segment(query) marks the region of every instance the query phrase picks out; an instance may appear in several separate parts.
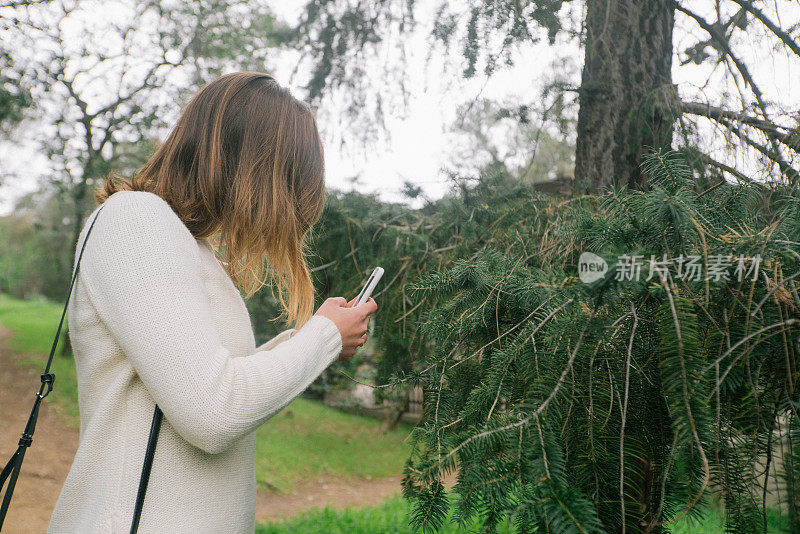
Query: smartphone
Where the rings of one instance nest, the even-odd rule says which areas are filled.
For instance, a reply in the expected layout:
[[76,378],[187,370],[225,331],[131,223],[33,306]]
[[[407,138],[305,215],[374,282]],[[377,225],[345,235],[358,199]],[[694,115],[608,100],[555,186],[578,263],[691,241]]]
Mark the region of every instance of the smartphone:
[[364,303],[369,299],[373,291],[380,280],[384,273],[384,269],[380,267],[376,267],[356,298],[355,304],[352,306],[355,307]]

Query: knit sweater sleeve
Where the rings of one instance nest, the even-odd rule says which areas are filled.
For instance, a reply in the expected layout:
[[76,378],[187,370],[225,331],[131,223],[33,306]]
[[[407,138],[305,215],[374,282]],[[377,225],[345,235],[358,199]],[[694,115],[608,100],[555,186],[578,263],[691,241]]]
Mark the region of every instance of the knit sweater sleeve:
[[292,336],[260,346],[256,352],[245,357],[233,357],[222,344],[214,323],[201,276],[201,257],[195,239],[171,207],[159,196],[149,192],[125,191],[114,194],[105,202],[86,245],[79,274],[97,311],[168,421],[185,440],[208,453],[222,452],[275,414],[303,391],[341,352],[341,336],[335,324],[326,317],[314,316]]
[[296,330],[294,329],[288,329],[281,332],[261,345],[255,350],[259,351],[264,350],[268,350],[274,347],[286,340],[289,339]]

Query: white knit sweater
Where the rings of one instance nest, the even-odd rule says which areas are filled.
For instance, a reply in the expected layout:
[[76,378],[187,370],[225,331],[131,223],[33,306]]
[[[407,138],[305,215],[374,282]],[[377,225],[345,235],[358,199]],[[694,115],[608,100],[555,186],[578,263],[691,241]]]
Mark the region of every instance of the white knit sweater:
[[[206,239],[195,239],[170,206],[155,193],[122,191],[108,197],[87,242],[74,292],[68,308],[69,334],[76,360],[81,423],[79,448],[51,518],[48,533],[128,533],[130,525],[155,402],[164,413],[139,529],[139,533],[253,533],[256,507],[255,430],[302,392],[341,352],[341,336],[333,321],[316,315],[297,331],[288,330],[256,348],[249,314],[240,295]],[[76,247],[79,251],[89,225],[98,213],[97,208],[89,217]]]

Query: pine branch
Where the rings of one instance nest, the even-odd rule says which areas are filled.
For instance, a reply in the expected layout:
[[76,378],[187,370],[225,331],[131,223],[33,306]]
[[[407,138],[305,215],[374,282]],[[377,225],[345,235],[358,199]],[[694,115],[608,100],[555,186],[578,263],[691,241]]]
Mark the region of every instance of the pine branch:
[[677,358],[680,363],[681,376],[680,380],[686,414],[694,441],[703,463],[704,478],[700,489],[678,517],[684,517],[699,500],[706,488],[710,479],[710,466],[704,450],[703,444],[698,433],[698,428],[690,401],[690,397],[694,396],[697,385],[696,381],[690,395],[688,383],[689,379],[686,367],[686,361],[684,332],[680,323],[671,284],[665,275],[659,273],[660,281],[666,292],[674,323],[678,346]]
[[444,462],[453,456],[465,446],[477,440],[493,435],[497,433],[527,425],[534,419],[538,419],[556,395],[562,386],[567,375],[571,369],[587,328],[589,324],[594,316],[596,309],[592,309],[581,332],[568,362],[555,386],[549,395],[531,415],[523,419],[496,429],[488,430],[471,436],[453,449],[438,463]]

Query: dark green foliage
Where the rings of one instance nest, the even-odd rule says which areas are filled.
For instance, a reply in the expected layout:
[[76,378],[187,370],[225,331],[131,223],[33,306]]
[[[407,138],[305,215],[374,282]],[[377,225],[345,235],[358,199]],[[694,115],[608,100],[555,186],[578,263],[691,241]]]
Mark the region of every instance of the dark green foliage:
[[[419,28],[415,2],[380,0],[366,3],[337,0],[308,0],[296,25],[288,31],[280,30],[277,34],[283,44],[303,52],[303,58],[309,60],[310,71],[305,83],[309,100],[317,105],[323,97],[344,95],[344,115],[347,119],[349,136],[363,142],[372,141],[386,133],[385,118],[407,105],[410,90],[405,62],[415,52],[409,45],[412,41],[403,38]],[[429,40],[432,55],[440,43],[445,49],[456,48],[462,53],[453,56],[463,63],[462,75],[469,79],[480,73],[491,74],[515,63],[517,46],[546,39],[552,45],[562,28],[559,13],[566,0],[541,0],[534,2],[520,2],[516,0],[480,0],[465,6],[443,1],[433,4],[434,16]],[[499,41],[503,44],[495,50],[487,47],[485,43]]]
[[[473,78],[477,73],[478,62],[483,61],[483,73],[489,75],[505,66],[513,65],[514,61],[513,53],[515,46],[521,43],[539,42],[541,33],[546,34],[549,43],[554,44],[556,36],[562,29],[558,14],[565,0],[541,0],[534,2],[521,3],[514,0],[493,0],[472,3],[468,15],[465,34],[461,40],[462,54],[466,64],[462,75],[466,78]],[[436,17],[433,36],[446,46],[450,45],[457,28],[456,22],[464,8],[442,3]],[[492,52],[486,44],[498,36],[502,36],[503,45],[498,52]]]
[[11,64],[12,63],[7,51],[0,49],[0,132],[7,133],[22,120],[24,110],[28,108],[32,102],[29,90],[21,84],[18,74],[12,71]]
[[[452,505],[457,519],[467,521],[479,514],[488,528],[502,517],[513,517],[519,531],[583,532],[620,530],[623,519],[629,532],[644,531],[642,525],[702,514],[714,495],[725,502],[729,532],[753,532],[764,528],[763,462],[778,453],[777,441],[792,439],[793,451],[779,467],[781,494],[797,522],[797,495],[797,456],[797,332],[798,298],[791,276],[800,270],[796,194],[773,190],[767,203],[760,187],[727,185],[708,192],[696,190],[688,167],[677,154],[658,152],[646,158],[644,169],[650,179],[649,192],[611,191],[599,197],[585,197],[557,204],[529,196],[522,205],[495,190],[474,191],[451,207],[469,212],[485,231],[471,236],[469,224],[458,229],[476,252],[441,269],[431,269],[408,287],[412,303],[424,302],[420,332],[426,343],[416,357],[414,381],[424,386],[425,416],[415,433],[417,448],[406,470],[405,494],[415,501],[415,519],[420,527],[434,528]],[[614,280],[619,267],[611,264],[607,279],[588,286],[575,278],[577,256],[588,249],[609,259],[625,254],[641,254],[644,263],[639,280]],[[762,257],[760,276],[737,280],[735,261],[727,270],[729,280],[713,277],[714,255],[741,255]],[[648,261],[698,254],[702,268],[698,282],[679,276],[675,264],[649,277]],[[457,501],[448,503],[438,488],[441,475],[458,470]],[[777,425],[793,430],[781,438]],[[487,207],[469,210],[469,202]],[[476,200],[483,192],[498,195]],[[704,279],[711,264],[711,280]]]
[[[21,298],[40,296],[62,303],[66,295],[73,266],[75,247],[71,241],[72,211],[63,198],[45,191],[26,195],[17,201],[15,213],[0,218],[0,291]],[[91,209],[87,198],[86,209]]]

